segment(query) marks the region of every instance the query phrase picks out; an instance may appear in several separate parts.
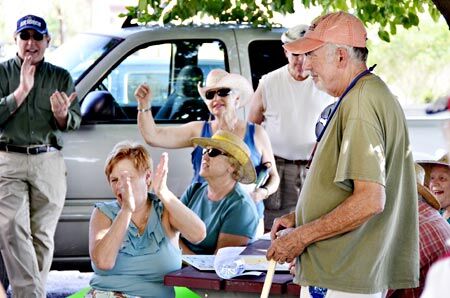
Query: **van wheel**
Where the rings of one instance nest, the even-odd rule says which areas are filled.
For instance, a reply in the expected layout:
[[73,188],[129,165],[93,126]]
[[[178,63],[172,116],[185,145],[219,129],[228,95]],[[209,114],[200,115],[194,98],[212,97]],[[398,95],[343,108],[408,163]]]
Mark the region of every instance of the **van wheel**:
[[2,285],[5,290],[5,292],[7,291],[9,284],[8,276],[7,275],[5,266],[3,260],[2,256],[0,254],[0,280]]

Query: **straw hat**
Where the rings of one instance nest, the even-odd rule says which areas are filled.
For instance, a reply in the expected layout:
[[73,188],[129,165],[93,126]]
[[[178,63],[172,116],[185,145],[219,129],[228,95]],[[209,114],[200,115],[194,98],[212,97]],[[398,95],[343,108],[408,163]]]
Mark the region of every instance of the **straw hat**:
[[250,151],[244,141],[234,134],[230,132],[222,130],[218,130],[211,138],[197,137],[191,139],[192,143],[198,145],[202,147],[211,147],[222,150],[230,155],[238,161],[242,168],[242,174],[238,181],[244,184],[249,184],[253,183],[256,179],[256,174],[255,169],[250,157]]
[[424,185],[429,186],[430,175],[431,171],[434,166],[441,166],[445,167],[450,170],[450,166],[448,158],[448,153],[445,153],[441,158],[435,161],[436,160],[420,160],[416,162],[425,169],[425,174]]
[[248,80],[244,77],[238,74],[230,73],[222,69],[212,69],[209,73],[206,79],[205,87],[198,85],[198,89],[199,93],[204,100],[206,100],[205,95],[206,91],[222,88],[229,88],[238,94],[239,98],[239,104],[238,108],[245,106],[248,102],[254,92],[252,86]]
[[439,201],[437,199],[431,192],[428,188],[424,186],[425,175],[425,171],[423,167],[416,163],[415,164],[415,168],[416,180],[418,192],[424,199],[427,203],[435,209],[438,210],[441,208]]

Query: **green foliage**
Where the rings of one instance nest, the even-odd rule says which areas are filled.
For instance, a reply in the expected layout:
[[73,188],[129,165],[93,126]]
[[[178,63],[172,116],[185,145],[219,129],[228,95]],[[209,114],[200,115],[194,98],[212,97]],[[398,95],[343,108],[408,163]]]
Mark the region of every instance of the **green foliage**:
[[378,36],[386,42],[390,42],[390,35],[395,35],[397,30],[397,25],[400,25],[407,29],[419,25],[418,13],[425,11],[427,9],[434,20],[437,21],[440,14],[431,0],[404,0],[400,1],[388,0],[338,0],[334,1],[326,0],[302,0],[303,5],[308,8],[312,5],[319,5],[323,7],[324,11],[338,11],[336,10],[350,11],[356,15],[366,24],[379,24]]
[[[139,0],[137,7],[126,7],[128,13],[119,15],[121,17],[130,16],[139,23],[147,24],[151,22],[174,23],[191,23],[194,16],[208,16],[213,17],[216,22],[232,22],[246,24],[251,24],[256,27],[261,25],[269,27],[272,26],[271,20],[274,12],[272,1],[268,0],[262,0],[259,6],[254,0],[238,0],[234,1],[226,0],[180,0],[176,1],[164,0]],[[277,11],[285,13],[294,13],[292,0],[287,1],[276,1]]]
[[[137,0],[137,7],[126,7],[129,13],[120,15],[120,17],[128,16],[140,23],[146,24],[152,22],[173,23],[191,23],[194,16],[209,16],[218,22],[234,22],[240,24],[247,23],[256,27],[261,25],[269,28],[273,25],[271,20],[274,12],[285,14],[294,13],[294,0],[262,0],[258,1],[248,0]],[[300,0],[304,7],[321,6],[324,12],[341,10],[353,12],[366,24],[378,24],[379,28],[378,35],[382,40],[390,42],[390,35],[396,35],[398,24],[407,29],[419,25],[418,14],[427,10],[435,22],[441,14],[431,0],[404,0],[400,1],[392,0]]]
[[[424,15],[420,15],[421,22],[419,27],[410,29],[399,28],[397,33],[390,43],[383,42],[379,40],[370,40],[368,45],[369,51],[369,58],[368,65],[377,64],[375,73],[382,76],[402,102],[406,104],[416,104],[434,101],[441,96],[448,94],[450,91],[448,82],[450,75],[450,48],[447,43],[450,39],[450,32],[444,21],[440,20],[437,25],[430,17]],[[369,34],[372,28],[376,30],[375,25],[369,26]]]
[[[377,63],[376,73],[382,76],[404,103],[422,103],[432,101],[441,96],[448,93],[448,78],[450,74],[450,49],[448,42],[450,35],[446,25],[442,24],[442,30],[436,30],[430,23],[438,21],[441,15],[431,0],[300,0],[301,4],[307,9],[316,6],[320,6],[324,12],[342,10],[351,12],[358,16],[369,29],[369,34],[373,31],[378,34],[379,40],[371,40],[369,44],[369,65]],[[294,0],[261,0],[257,6],[256,1],[242,0],[180,0],[176,1],[162,0],[137,0],[137,7],[127,7],[128,13],[120,16],[130,16],[139,23],[161,22],[166,23],[170,22],[187,24],[193,21],[194,16],[208,16],[216,22],[222,22],[247,23],[256,26],[262,25],[271,28],[273,13],[289,14],[294,13]],[[419,30],[422,38],[416,38]],[[427,13],[432,18],[425,18]],[[428,22],[423,25],[424,19]]]

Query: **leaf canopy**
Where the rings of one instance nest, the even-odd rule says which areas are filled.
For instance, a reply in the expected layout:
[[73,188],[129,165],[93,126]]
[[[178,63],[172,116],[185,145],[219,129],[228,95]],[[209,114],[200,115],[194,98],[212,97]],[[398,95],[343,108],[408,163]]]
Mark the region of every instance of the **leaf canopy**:
[[[119,17],[128,17],[142,24],[154,22],[167,23],[192,23],[195,16],[210,16],[215,22],[227,23],[250,24],[255,27],[259,26],[272,27],[272,20],[274,12],[285,14],[294,13],[294,0],[174,0],[137,0],[137,6],[126,6],[127,12]],[[437,21],[441,15],[432,0],[403,0],[399,1],[391,0],[299,0],[306,9],[315,6],[322,7],[323,13],[341,10],[353,13],[357,16],[366,24],[379,24],[378,36],[383,40],[389,42],[391,35],[395,35],[399,25],[407,29],[420,24],[418,14],[423,12],[428,11],[433,20]]]

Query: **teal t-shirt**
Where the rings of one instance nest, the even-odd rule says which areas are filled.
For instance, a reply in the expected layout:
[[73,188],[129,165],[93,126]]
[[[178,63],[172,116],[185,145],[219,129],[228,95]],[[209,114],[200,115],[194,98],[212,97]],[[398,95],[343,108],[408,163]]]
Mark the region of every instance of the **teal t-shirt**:
[[418,209],[414,165],[405,118],[399,103],[378,76],[370,74],[359,80],[343,100],[327,128],[318,147],[300,195],[296,210],[296,222],[298,226],[311,222],[330,212],[352,195],[354,188],[354,180],[374,182],[384,186],[386,198],[384,210],[352,231],[314,243],[304,250],[297,265],[296,282],[303,286],[312,285],[346,292],[361,293],[376,293],[386,289],[411,288],[418,286],[419,273],[418,232]]
[[197,254],[214,254],[217,245],[217,241],[220,233],[225,233],[247,237],[251,239],[254,237],[258,223],[259,217],[255,205],[246,191],[242,189],[239,183],[236,183],[234,189],[219,201],[212,201],[208,199],[207,192],[208,185],[205,181],[204,183],[193,183],[185,192],[181,197],[181,201],[201,218],[206,226],[207,232],[207,236],[202,242],[195,244],[191,243],[185,239],[181,238],[188,248]]
[[[166,274],[181,268],[181,250],[173,245],[166,236],[161,222],[161,218],[163,210],[163,205],[155,195],[149,193],[149,198],[152,202],[152,206],[146,229],[142,235],[139,235],[137,227],[131,222],[116,260],[114,267],[110,270],[101,270],[97,268],[94,263],[91,262],[94,273],[91,279],[90,284],[92,288],[107,291],[118,291],[130,295],[145,297],[174,297],[175,293],[173,287],[168,287],[163,285],[163,279]],[[120,205],[115,201],[98,203],[94,206],[113,221],[120,210]]]

